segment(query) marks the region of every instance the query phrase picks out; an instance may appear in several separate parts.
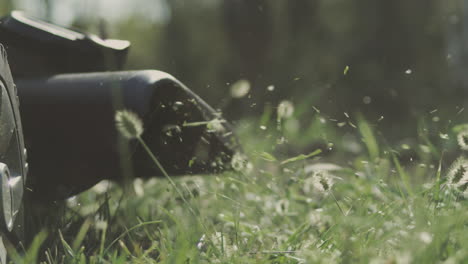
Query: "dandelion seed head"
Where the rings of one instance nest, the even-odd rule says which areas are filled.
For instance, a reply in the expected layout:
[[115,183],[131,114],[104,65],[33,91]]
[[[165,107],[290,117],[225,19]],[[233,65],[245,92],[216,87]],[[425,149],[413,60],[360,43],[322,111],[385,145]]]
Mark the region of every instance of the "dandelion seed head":
[[465,130],[457,134],[457,140],[458,144],[462,150],[468,150],[468,130]]
[[251,171],[251,163],[249,163],[247,157],[243,154],[238,152],[234,154],[231,160],[231,166],[235,171],[242,172],[248,172],[250,169]]
[[333,184],[330,178],[326,176],[322,173],[319,173],[315,179],[315,182],[314,187],[318,190],[324,192],[325,192],[331,189],[331,187]]
[[291,101],[286,100],[284,100],[279,103],[277,110],[277,114],[279,119],[284,119],[288,118],[292,116],[294,112],[294,106]]
[[427,232],[421,232],[420,234],[419,232],[419,237],[420,241],[421,241],[426,244],[427,244],[431,243],[433,238],[431,234]]
[[107,229],[108,225],[108,222],[103,220],[99,220],[95,222],[95,228],[98,230],[103,230]]
[[364,96],[363,99],[362,98],[364,104],[370,104],[372,102],[372,98],[369,96]]
[[332,175],[327,171],[318,170],[313,172],[312,173],[311,177],[305,180],[303,189],[305,193],[317,192],[320,193],[327,193],[332,188],[334,184],[334,180]]
[[288,213],[289,211],[289,201],[286,199],[280,199],[275,205],[275,210],[278,215],[284,215]]
[[134,113],[128,110],[121,110],[116,112],[115,117],[116,127],[122,136],[128,139],[132,139],[137,138],[141,136],[144,130],[143,127],[143,123],[139,117]]
[[457,186],[463,183],[462,179],[466,178],[468,170],[468,162],[465,158],[461,157],[460,157],[452,164],[448,172],[447,177],[449,185],[456,186]]
[[240,98],[244,97],[249,93],[251,86],[250,82],[248,80],[242,79],[241,79],[232,84],[230,88],[230,93],[233,98]]

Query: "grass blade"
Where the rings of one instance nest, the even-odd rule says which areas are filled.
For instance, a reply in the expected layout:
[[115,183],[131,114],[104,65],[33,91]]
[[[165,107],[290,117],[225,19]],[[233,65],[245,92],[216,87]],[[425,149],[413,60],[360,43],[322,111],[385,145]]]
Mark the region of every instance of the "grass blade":
[[306,154],[301,154],[295,157],[290,158],[285,160],[281,162],[281,165],[285,165],[290,163],[299,161],[304,160],[317,155],[321,153],[323,151],[320,149],[318,149],[313,152],[305,155]]

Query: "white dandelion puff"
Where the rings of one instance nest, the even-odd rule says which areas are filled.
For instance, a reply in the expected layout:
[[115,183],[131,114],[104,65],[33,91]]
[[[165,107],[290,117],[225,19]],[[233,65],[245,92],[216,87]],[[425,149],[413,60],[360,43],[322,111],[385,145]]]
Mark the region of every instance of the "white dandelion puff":
[[121,110],[116,112],[115,117],[116,127],[122,136],[128,139],[132,139],[139,138],[142,134],[144,130],[143,127],[143,123],[139,117],[134,113],[128,110]]
[[243,79],[236,81],[230,88],[230,93],[233,98],[241,98],[245,96],[249,93],[251,86],[250,82],[248,80]]
[[461,157],[454,161],[449,170],[447,175],[448,183],[451,185],[457,185],[463,182],[460,180],[462,180],[467,172],[468,172],[468,162],[465,158]]
[[324,171],[318,171],[320,172],[316,172],[313,177],[314,178],[313,185],[316,190],[320,192],[326,192],[330,191],[334,183],[333,179],[332,179],[331,175],[327,174],[329,173]]
[[457,141],[459,145],[462,150],[468,150],[468,130],[465,130],[458,133],[457,137]]
[[292,116],[294,112],[294,107],[293,103],[287,100],[282,100],[278,106],[277,110],[277,114],[279,119],[284,119],[288,118]]
[[420,241],[421,241],[426,244],[428,244],[432,242],[433,238],[432,234],[431,234],[427,232],[421,232],[420,234],[419,232],[419,237]]
[[248,173],[250,172],[252,168],[252,164],[250,163],[245,155],[241,153],[238,152],[234,154],[231,160],[231,167],[236,171],[241,172]]
[[304,183],[303,191],[306,193],[311,193],[315,191],[319,193],[326,193],[331,190],[334,184],[334,176],[332,176],[329,172],[325,171],[314,171],[311,177],[307,178]]

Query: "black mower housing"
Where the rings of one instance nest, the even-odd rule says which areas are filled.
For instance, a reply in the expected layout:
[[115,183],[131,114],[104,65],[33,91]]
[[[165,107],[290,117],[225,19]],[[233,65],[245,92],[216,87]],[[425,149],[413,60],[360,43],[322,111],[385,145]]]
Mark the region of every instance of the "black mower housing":
[[[101,180],[106,179],[120,180],[127,176],[148,177],[162,175],[135,141],[124,140],[116,131],[114,119],[116,110],[129,109],[142,118],[145,130],[143,138],[170,175],[180,175],[218,172],[230,168],[231,157],[239,150],[239,145],[228,123],[212,108],[188,88],[169,74],[154,70],[130,71],[115,71],[122,69],[130,45],[128,41],[118,40],[103,40],[96,36],[67,29],[28,17],[22,13],[16,11],[0,20],[0,42],[6,47],[13,76],[17,85],[22,120],[29,165],[28,188],[36,199],[54,200],[66,198],[85,190]],[[211,121],[216,124],[217,130],[210,127]]]

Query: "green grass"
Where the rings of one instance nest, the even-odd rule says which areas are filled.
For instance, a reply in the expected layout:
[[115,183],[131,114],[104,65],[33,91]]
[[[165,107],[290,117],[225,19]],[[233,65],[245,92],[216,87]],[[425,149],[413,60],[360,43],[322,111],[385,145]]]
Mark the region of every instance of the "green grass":
[[[305,129],[304,133],[287,131],[287,124],[270,124],[271,131],[258,128],[259,121],[240,122],[237,129],[253,167],[211,176],[191,176],[168,179],[164,178],[144,180],[136,179],[131,187],[124,189],[114,183],[102,182],[90,190],[66,202],[60,232],[48,232],[54,239],[45,243],[45,233],[41,233],[25,254],[10,253],[15,263],[34,263],[40,254],[44,256],[44,263],[462,263],[468,260],[467,201],[461,192],[453,189],[445,182],[449,161],[424,147],[434,143],[441,154],[447,145],[436,144],[423,135],[418,146],[388,146],[376,135],[373,126],[359,116],[353,133],[357,146],[354,153],[346,152],[348,142],[332,144],[335,152],[329,150],[330,142],[339,142],[340,133],[322,122],[322,127],[316,130],[326,135],[326,148],[320,153],[314,149],[292,155],[288,147],[295,144],[295,136],[304,146],[311,128]],[[341,165],[330,171],[308,171],[310,163],[325,169],[330,163]],[[405,158],[405,151],[414,150],[410,160]],[[320,122],[311,121],[310,126],[318,126]],[[309,141],[317,141],[314,134]]]

